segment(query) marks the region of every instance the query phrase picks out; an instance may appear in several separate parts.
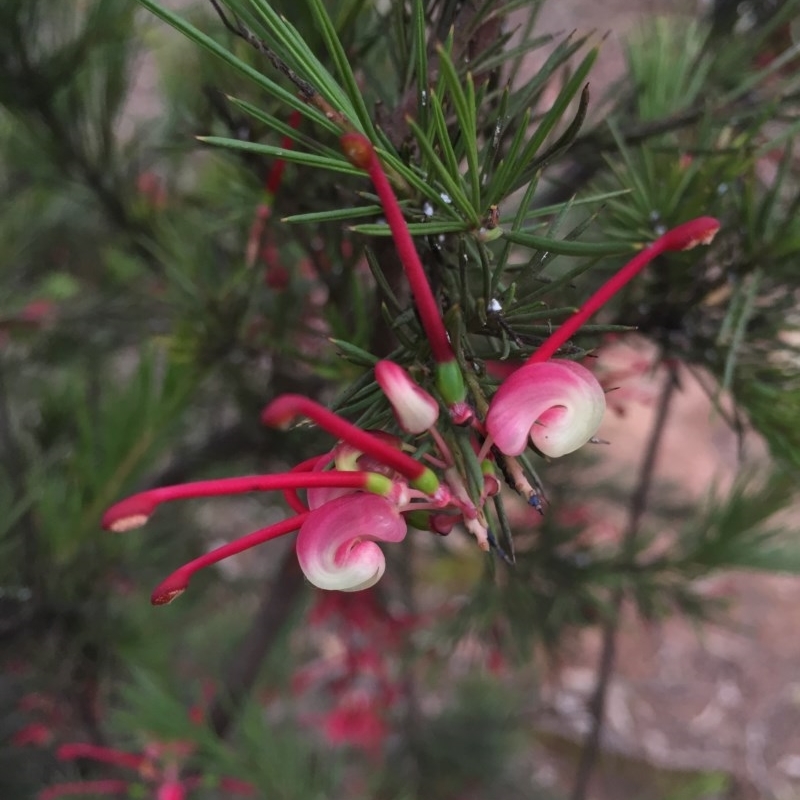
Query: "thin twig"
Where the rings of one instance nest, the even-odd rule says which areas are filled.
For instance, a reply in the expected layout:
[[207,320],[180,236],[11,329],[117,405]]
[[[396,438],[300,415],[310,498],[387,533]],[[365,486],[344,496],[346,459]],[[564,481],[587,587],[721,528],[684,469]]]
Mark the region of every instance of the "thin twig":
[[287,64],[280,57],[264,40],[247,28],[234,13],[230,19],[218,0],[209,0],[212,6],[225,27],[232,33],[241,38],[260,53],[267,58],[274,68],[289,79],[296,87],[306,102],[316,107],[329,119],[344,131],[355,130],[351,122],[339,111],[335,110],[312,84],[300,76]]
[[[597,670],[597,679],[594,691],[588,703],[591,718],[591,726],[583,743],[571,800],[585,800],[599,751],[605,719],[605,705],[615,662],[617,633],[621,609],[625,594],[621,586],[613,594],[610,613],[604,625],[601,652]],[[667,373],[641,467],[639,482],[631,498],[627,525],[622,545],[623,552],[628,558],[632,557],[653,480],[656,462],[673,398],[678,385],[676,364],[670,360],[666,361]]]
[[[26,485],[27,464],[25,456],[15,431],[9,386],[6,377],[6,363],[0,358],[0,453],[4,453],[6,460],[6,477],[15,502],[28,503],[29,490]],[[39,540],[38,529],[31,508],[27,507],[18,518],[16,525],[21,533],[21,540],[23,552],[23,567],[22,582],[35,591],[38,587],[38,573],[36,567]]]
[[688,370],[723,421],[731,430],[735,434],[737,443],[737,457],[740,467],[744,462],[746,453],[745,449],[746,445],[745,438],[747,432],[746,422],[738,405],[734,406],[730,412],[723,408],[719,395],[719,389],[717,385],[713,385],[704,376],[699,365],[687,363]]
[[[418,793],[421,786],[421,765],[418,750],[423,721],[416,675],[413,644],[410,637],[406,637],[401,662],[400,688],[404,702],[404,708],[401,720],[401,728],[406,745],[405,756],[401,767],[404,784],[409,793]],[[413,546],[415,539],[407,539],[408,549],[401,558],[396,558],[393,571],[398,578],[399,588],[408,618],[414,620],[418,618],[419,610],[415,589],[415,572],[413,568]]]
[[209,0],[212,6],[222,22],[229,31],[244,40],[268,59],[274,68],[286,76],[298,89],[308,101],[313,101],[318,92],[313,86],[298,75],[267,45],[265,41],[251,31],[233,14],[233,22],[229,19],[218,0]]

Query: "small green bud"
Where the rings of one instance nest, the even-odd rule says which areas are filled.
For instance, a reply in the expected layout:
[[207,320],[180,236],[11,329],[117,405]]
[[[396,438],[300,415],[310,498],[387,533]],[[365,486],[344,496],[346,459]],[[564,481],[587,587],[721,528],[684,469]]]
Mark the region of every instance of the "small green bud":
[[450,361],[442,362],[437,365],[436,378],[436,385],[446,404],[449,406],[462,402],[466,396],[466,391],[462,373],[458,363],[454,360]]

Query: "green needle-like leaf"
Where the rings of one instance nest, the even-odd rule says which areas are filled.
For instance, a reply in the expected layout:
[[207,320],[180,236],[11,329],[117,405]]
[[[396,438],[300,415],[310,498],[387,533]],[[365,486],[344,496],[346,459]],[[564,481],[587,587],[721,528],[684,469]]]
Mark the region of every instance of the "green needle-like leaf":
[[402,312],[403,307],[399,301],[385,276],[383,271],[374,253],[368,246],[365,250],[366,259],[371,272],[384,298],[385,304],[391,307],[391,312],[397,316]]
[[344,89],[347,95],[364,132],[372,142],[377,142],[377,135],[373,126],[372,117],[367,108],[362,94],[359,88],[354,74],[338,36],[335,28],[321,0],[308,0],[311,12],[344,85]]
[[284,217],[281,222],[292,223],[309,223],[330,222],[363,217],[374,217],[379,216],[382,212],[382,207],[378,205],[351,207],[327,211],[311,212]]
[[318,110],[304,102],[294,94],[268,78],[246,63],[239,59],[225,47],[178,15],[163,7],[154,0],[139,0],[140,3],[155,15],[196,43],[219,57],[233,68],[247,77],[265,91],[291,108],[299,111],[306,117],[313,120],[324,128],[335,133],[339,131],[334,123]]
[[470,220],[475,227],[479,227],[480,219],[478,211],[473,207],[461,186],[451,174],[436,153],[431,143],[416,123],[409,119],[408,123],[421,148],[430,162],[431,166],[442,186],[449,196],[453,204],[466,219]]
[[277,146],[222,137],[210,136],[199,136],[197,140],[206,144],[259,154],[281,159],[285,161],[352,175],[362,175],[361,171],[342,158],[336,158],[315,155],[294,150],[288,150]]
[[552,239],[525,231],[516,231],[504,230],[503,236],[513,242],[527,247],[534,248],[559,255],[580,256],[619,255],[629,251],[629,246],[618,242],[584,242]]
[[[409,223],[408,228],[412,236],[421,236],[463,233],[471,229],[467,222],[432,221],[423,223]],[[354,232],[367,235],[388,237],[392,235],[387,224],[363,224],[349,227]]]
[[[509,256],[512,248],[512,241],[507,237],[492,275],[489,297],[492,298],[496,296],[497,290],[507,266]],[[535,193],[539,181],[535,179],[530,182],[518,207],[511,228],[512,231],[517,231],[521,229],[528,209]]]
[[[587,76],[598,54],[597,48],[593,48],[584,58],[575,72],[559,94],[551,109],[546,113],[520,154],[513,162],[509,162],[504,174],[505,181],[493,181],[487,192],[489,204],[498,202],[501,198],[527,182],[530,176],[528,171],[531,166],[538,151],[556,125],[562,118],[569,104],[584,84]],[[580,107],[574,123],[579,129],[582,119],[582,113]]]
[[430,92],[429,105],[431,112],[431,117],[440,146],[440,151],[450,175],[456,180],[460,180],[459,160],[453,148],[453,145],[448,131],[444,113],[438,93],[433,88]]
[[317,91],[338,111],[355,125],[355,115],[354,108],[345,92],[311,49],[303,37],[287,19],[276,12],[266,0],[228,0],[229,4],[235,7],[239,15],[257,29],[260,20],[279,55],[298,73],[299,77],[306,81]]
[[379,358],[357,346],[343,340],[331,338],[331,343],[335,345],[348,360],[360,366],[371,367],[378,362]]
[[228,96],[228,100],[234,105],[246,113],[280,134],[289,138],[306,148],[328,156],[332,158],[341,158],[340,151],[324,145],[315,139],[299,131],[284,121],[266,112],[249,102]]
[[417,109],[418,121],[422,128],[427,128],[428,120],[429,84],[425,8],[423,0],[414,0],[412,8],[413,38],[413,59],[409,59],[409,66],[413,65],[416,74],[417,96]]
[[473,80],[468,76],[468,88],[469,98],[464,91],[457,72],[448,52],[441,45],[437,50],[439,57],[439,64],[449,95],[453,102],[458,126],[458,132],[464,143],[464,149],[471,176],[472,206],[479,211],[481,207],[478,162],[475,98]]
[[569,59],[583,47],[589,37],[585,36],[573,40],[572,36],[569,36],[557,46],[531,80],[525,83],[523,87],[512,95],[509,104],[509,116],[513,119],[518,118],[533,106],[549,81],[561,67],[568,63]]

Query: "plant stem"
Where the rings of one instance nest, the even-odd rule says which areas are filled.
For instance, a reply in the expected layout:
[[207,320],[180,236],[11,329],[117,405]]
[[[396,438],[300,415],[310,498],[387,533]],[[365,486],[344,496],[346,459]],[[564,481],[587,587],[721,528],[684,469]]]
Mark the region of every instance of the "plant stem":
[[275,69],[291,81],[306,101],[316,107],[343,130],[350,130],[353,126],[342,113],[334,109],[322,96],[314,86],[291,69],[266,42],[251,31],[233,14],[233,19],[228,17],[219,0],[209,0],[224,26],[232,33],[245,41],[252,47],[267,58]]
[[[595,688],[588,704],[592,719],[590,729],[583,743],[572,793],[571,800],[586,800],[587,792],[599,751],[605,719],[606,700],[615,662],[617,633],[622,605],[625,595],[624,588],[620,586],[614,592],[611,603],[611,610],[603,629],[603,635]],[[639,481],[631,498],[627,524],[622,544],[623,558],[632,558],[642,519],[646,509],[648,496],[652,486],[656,463],[674,395],[678,386],[676,364],[670,359],[665,361],[667,372],[641,466]]]

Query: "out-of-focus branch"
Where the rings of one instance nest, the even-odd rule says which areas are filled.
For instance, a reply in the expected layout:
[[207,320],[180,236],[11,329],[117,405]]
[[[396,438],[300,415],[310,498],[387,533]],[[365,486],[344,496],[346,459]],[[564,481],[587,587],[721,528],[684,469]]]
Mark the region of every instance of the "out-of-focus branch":
[[[602,643],[595,688],[588,705],[591,716],[591,727],[584,740],[571,798],[573,800],[586,800],[588,788],[600,748],[605,719],[605,709],[609,685],[613,672],[616,654],[616,640],[621,609],[625,594],[623,588],[617,588],[613,594],[610,613],[604,626]],[[656,463],[671,406],[678,385],[676,365],[671,361],[666,361],[667,373],[641,467],[640,478],[630,502],[628,521],[622,544],[623,553],[630,557],[633,553],[653,481]]]
[[249,629],[239,647],[233,653],[227,673],[209,712],[210,726],[217,736],[224,739],[229,735],[242,708],[257,679],[263,661],[276,642],[302,594],[304,578],[292,546],[284,556],[274,580],[267,587]]

